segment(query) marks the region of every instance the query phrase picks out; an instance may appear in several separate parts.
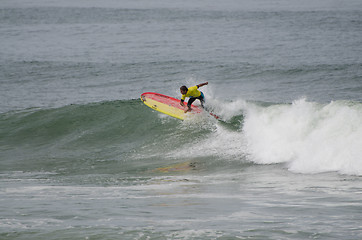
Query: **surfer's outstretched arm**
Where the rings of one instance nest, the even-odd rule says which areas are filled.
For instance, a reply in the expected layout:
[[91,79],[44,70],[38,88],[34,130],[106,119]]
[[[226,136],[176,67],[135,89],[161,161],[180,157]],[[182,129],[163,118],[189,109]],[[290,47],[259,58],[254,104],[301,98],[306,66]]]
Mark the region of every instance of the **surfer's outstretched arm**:
[[208,82],[204,82],[206,83],[201,83],[196,86],[199,88],[205,85],[208,85]]

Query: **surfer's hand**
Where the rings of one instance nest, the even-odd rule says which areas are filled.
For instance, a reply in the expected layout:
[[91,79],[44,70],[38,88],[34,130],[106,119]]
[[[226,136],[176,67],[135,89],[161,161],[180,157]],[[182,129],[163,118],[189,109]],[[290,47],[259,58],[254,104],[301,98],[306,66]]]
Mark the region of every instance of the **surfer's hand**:
[[180,105],[183,106],[184,106],[184,104],[181,100]]

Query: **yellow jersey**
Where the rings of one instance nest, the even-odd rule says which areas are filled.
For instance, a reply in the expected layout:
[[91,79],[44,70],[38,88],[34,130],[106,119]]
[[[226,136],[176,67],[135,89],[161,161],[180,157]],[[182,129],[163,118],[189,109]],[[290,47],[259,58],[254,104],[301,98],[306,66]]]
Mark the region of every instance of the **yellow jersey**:
[[198,86],[194,86],[189,88],[188,89],[188,90],[186,94],[182,95],[181,100],[185,100],[186,97],[191,97],[189,98],[195,97],[195,98],[200,96],[201,94],[202,93],[198,90]]

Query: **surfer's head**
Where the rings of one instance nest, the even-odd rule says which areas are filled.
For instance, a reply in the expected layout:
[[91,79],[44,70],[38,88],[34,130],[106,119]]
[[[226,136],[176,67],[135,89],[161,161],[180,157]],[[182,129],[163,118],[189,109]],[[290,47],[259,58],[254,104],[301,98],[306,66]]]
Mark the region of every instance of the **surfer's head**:
[[183,95],[187,93],[188,89],[186,86],[181,86],[180,89],[181,94],[183,94]]

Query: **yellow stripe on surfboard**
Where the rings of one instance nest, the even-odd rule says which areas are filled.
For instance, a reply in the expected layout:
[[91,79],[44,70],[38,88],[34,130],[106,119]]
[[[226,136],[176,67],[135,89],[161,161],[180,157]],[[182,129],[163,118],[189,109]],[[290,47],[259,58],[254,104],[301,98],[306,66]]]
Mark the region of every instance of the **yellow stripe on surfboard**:
[[185,115],[184,110],[176,108],[167,104],[156,101],[150,98],[146,98],[145,102],[141,97],[141,101],[142,99],[144,103],[145,104],[149,107],[160,112],[171,116],[179,119],[184,120],[186,117],[186,113]]

